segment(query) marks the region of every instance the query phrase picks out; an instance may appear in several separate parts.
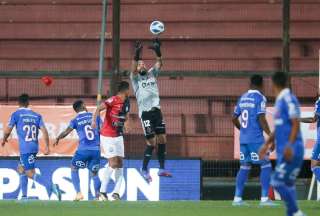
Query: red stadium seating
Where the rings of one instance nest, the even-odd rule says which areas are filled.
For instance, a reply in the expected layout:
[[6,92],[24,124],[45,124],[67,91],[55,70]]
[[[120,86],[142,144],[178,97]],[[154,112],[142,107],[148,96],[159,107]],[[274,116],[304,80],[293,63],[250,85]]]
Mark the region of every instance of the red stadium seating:
[[[282,54],[281,45],[281,0],[208,0],[204,1],[192,0],[122,0],[121,17],[121,69],[129,69],[134,41],[138,39],[146,43],[153,39],[147,28],[151,20],[159,19],[166,23],[166,31],[162,36],[164,46],[163,51],[165,71],[218,71],[248,71],[259,72],[280,70]],[[101,0],[12,0],[0,3],[0,71],[36,71],[40,73],[48,71],[72,71],[76,72],[97,71],[98,67],[99,42],[101,11]],[[229,117],[237,96],[248,88],[248,80],[243,78],[191,77],[161,77],[159,83],[163,110],[167,124],[170,145],[168,150],[172,155],[201,157],[205,159],[233,159],[233,128]],[[291,53],[291,70],[302,72],[318,70],[318,57],[320,30],[319,26],[320,16],[320,3],[316,0],[292,0]],[[45,87],[38,79],[32,79],[25,83],[23,79],[4,79],[0,78],[0,98],[15,97],[25,90],[34,98],[33,104],[71,103],[75,98],[84,97],[87,103],[95,104],[93,97],[96,93],[96,80],[76,78],[70,79],[56,79],[50,88]],[[133,100],[131,117],[133,128],[128,138],[127,150],[129,154],[139,154],[143,151],[144,145],[136,104]],[[314,97],[317,81],[313,78],[298,77],[293,79],[292,84],[299,97]],[[107,60],[111,59],[111,9],[109,8],[107,29],[106,56]],[[145,50],[143,57],[148,65],[152,65],[154,57],[150,51]],[[267,95],[271,97],[270,81],[267,81]],[[105,80],[103,89],[108,89],[109,81]],[[53,98],[52,99],[42,98],[42,94]],[[108,62],[106,68],[111,68]]]

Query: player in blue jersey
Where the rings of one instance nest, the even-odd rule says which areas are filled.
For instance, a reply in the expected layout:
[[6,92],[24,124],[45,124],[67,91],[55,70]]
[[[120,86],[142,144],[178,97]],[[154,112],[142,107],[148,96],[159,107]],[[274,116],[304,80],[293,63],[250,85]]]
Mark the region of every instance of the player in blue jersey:
[[100,117],[96,118],[97,129],[92,129],[91,125],[93,114],[87,111],[87,108],[82,100],[78,100],[73,103],[73,108],[77,115],[74,119],[72,119],[69,125],[56,139],[54,146],[57,146],[60,140],[64,138],[74,130],[76,130],[79,138],[79,145],[72,160],[71,171],[72,182],[77,193],[74,201],[79,201],[84,199],[82,192],[81,194],[80,186],[79,169],[88,168],[91,174],[92,179],[94,184],[95,194],[96,192],[96,199],[98,196],[101,183],[99,178],[98,173],[100,166],[100,137],[99,130],[101,123]]
[[277,158],[277,162],[275,171],[272,177],[271,185],[279,192],[281,199],[285,202],[287,209],[287,216],[303,216],[304,214],[299,210],[296,199],[296,194],[295,181],[300,171],[303,162],[304,152],[304,147],[300,129],[300,124],[299,120],[300,116],[300,106],[297,98],[287,87],[287,81],[288,79],[285,73],[281,72],[277,72],[272,77],[273,89],[276,97],[274,117],[275,130],[261,149],[260,156],[264,156],[268,151],[269,148],[275,143]]
[[307,123],[313,123],[317,122],[317,140],[313,148],[311,159],[311,169],[315,176],[318,182],[319,181],[320,183],[320,97],[319,97],[315,104],[315,108],[314,115],[313,117],[306,118],[302,118],[301,117],[300,122]]
[[57,184],[53,185],[51,184],[39,174],[35,173],[35,164],[37,156],[39,149],[39,140],[38,142],[39,129],[42,132],[46,146],[45,155],[47,155],[50,153],[49,148],[49,139],[48,132],[45,126],[41,115],[35,112],[28,108],[29,104],[29,96],[26,94],[21,94],[18,99],[19,108],[11,115],[10,120],[8,126],[5,131],[2,143],[4,147],[14,127],[16,127],[19,142],[20,156],[20,162],[18,166],[18,171],[20,175],[20,186],[22,193],[22,199],[27,199],[28,178],[32,179],[36,182],[40,183],[41,185],[49,187],[49,197],[51,196],[51,192],[55,193],[60,201],[61,197],[61,193]]
[[260,147],[264,144],[265,140],[264,141],[263,131],[270,136],[270,130],[266,118],[266,97],[261,93],[263,88],[263,78],[259,75],[253,75],[250,80],[250,89],[240,97],[234,111],[233,120],[234,125],[240,130],[240,168],[237,175],[235,195],[233,203],[234,206],[247,205],[242,199],[243,192],[252,164],[258,164],[261,168],[260,176],[261,188],[261,200],[260,205],[264,206],[275,205],[268,198],[268,193],[270,185],[270,179],[272,168],[268,156],[260,159],[258,155]]

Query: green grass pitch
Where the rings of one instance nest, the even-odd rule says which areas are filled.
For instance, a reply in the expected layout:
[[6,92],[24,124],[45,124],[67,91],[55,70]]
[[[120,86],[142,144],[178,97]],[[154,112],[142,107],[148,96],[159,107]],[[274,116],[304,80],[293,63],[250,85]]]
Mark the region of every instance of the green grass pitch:
[[[108,215],[121,216],[190,216],[278,216],[285,215],[285,210],[283,206],[275,207],[258,207],[258,202],[249,202],[250,206],[248,207],[232,207],[230,201],[200,201],[190,202],[186,201],[164,202],[127,202],[123,201],[117,202],[57,202],[53,201],[49,202],[41,201],[0,201],[0,215],[3,216],[81,216],[104,216]],[[320,215],[320,203],[315,201],[301,201],[299,204],[302,210],[309,216],[313,216]]]

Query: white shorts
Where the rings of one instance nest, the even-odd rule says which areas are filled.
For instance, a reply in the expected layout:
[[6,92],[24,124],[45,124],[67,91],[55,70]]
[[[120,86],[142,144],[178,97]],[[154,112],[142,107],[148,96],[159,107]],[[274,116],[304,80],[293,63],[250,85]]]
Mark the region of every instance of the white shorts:
[[124,143],[123,136],[115,137],[107,137],[100,135],[100,140],[101,150],[102,156],[108,159],[110,158],[117,157],[123,157],[124,159]]

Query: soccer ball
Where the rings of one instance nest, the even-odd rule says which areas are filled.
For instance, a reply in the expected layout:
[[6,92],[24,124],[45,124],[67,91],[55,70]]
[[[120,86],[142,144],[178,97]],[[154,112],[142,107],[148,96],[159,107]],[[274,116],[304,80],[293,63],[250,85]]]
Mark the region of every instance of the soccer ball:
[[164,32],[165,28],[163,23],[160,21],[153,21],[150,26],[150,30],[152,34],[157,35],[163,32]]

